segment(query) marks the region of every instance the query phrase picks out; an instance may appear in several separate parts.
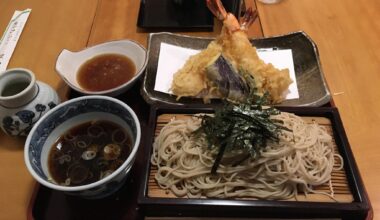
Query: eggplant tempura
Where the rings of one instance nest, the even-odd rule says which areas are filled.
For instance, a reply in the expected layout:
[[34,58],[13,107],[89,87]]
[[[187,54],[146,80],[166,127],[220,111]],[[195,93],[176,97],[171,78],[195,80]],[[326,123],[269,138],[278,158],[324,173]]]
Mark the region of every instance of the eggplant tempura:
[[288,69],[278,70],[271,64],[267,64],[259,58],[255,47],[250,43],[246,30],[252,23],[255,17],[251,9],[247,11],[240,23],[233,14],[226,12],[220,0],[207,0],[208,7],[217,18],[223,21],[223,27],[221,33],[215,40],[210,43],[206,49],[197,54],[190,57],[182,68],[175,73],[172,83],[171,91],[180,99],[182,97],[195,97],[202,98],[207,103],[211,97],[221,97],[235,102],[246,101],[254,95],[261,96],[267,92],[271,103],[279,103],[284,99],[284,95],[292,81],[290,78]]

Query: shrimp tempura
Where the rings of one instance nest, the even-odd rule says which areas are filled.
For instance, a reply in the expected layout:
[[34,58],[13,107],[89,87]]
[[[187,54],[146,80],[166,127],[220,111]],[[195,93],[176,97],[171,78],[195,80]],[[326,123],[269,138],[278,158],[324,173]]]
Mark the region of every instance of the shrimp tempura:
[[221,34],[215,40],[210,43],[206,49],[195,55],[191,56],[184,66],[179,71],[175,73],[172,84],[172,90],[174,94],[178,96],[178,99],[182,97],[202,97],[206,103],[210,97],[216,96],[227,99],[219,91],[214,81],[209,79],[206,74],[207,68],[218,56],[222,55],[230,63],[237,74],[241,72],[249,73],[253,77],[255,84],[255,89],[256,94],[261,96],[268,91],[271,103],[280,103],[284,98],[285,93],[292,82],[290,78],[288,69],[278,70],[271,64],[267,64],[259,58],[256,49],[249,41],[246,31],[247,27],[253,22],[254,18],[252,10],[248,10],[241,24],[232,13],[227,13],[219,0],[207,0],[208,7],[216,17],[223,21],[223,26]]

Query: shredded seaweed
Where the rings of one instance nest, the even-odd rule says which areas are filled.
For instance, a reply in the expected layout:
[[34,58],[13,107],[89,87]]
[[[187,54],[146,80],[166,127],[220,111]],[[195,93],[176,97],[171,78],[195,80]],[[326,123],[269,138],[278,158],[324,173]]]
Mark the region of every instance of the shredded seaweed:
[[249,156],[244,156],[242,161],[236,161],[235,165],[242,162],[250,157],[257,157],[260,153],[260,149],[267,145],[268,140],[277,141],[279,140],[279,134],[282,129],[289,130],[282,125],[281,121],[271,119],[270,116],[279,114],[280,111],[272,107],[263,107],[267,102],[268,92],[261,96],[256,95],[255,91],[252,91],[254,101],[249,100],[249,102],[237,104],[226,102],[222,108],[215,109],[215,113],[213,116],[207,115],[200,116],[202,120],[200,128],[195,131],[196,135],[204,134],[210,149],[215,148],[219,148],[219,150],[210,173],[215,174],[217,170],[225,152],[232,151],[236,149],[244,149],[246,153],[247,151]]

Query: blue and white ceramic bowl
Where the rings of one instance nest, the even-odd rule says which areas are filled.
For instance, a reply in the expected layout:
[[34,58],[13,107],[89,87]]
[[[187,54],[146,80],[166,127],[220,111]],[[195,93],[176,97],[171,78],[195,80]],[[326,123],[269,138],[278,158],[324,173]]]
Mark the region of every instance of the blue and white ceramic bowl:
[[[107,196],[118,190],[123,185],[124,181],[134,162],[137,151],[140,143],[141,133],[139,120],[133,110],[126,104],[112,97],[100,96],[83,96],[65,102],[57,106],[42,117],[35,125],[29,134],[26,141],[24,155],[27,168],[34,178],[40,183],[49,188],[65,192],[69,194],[80,196],[87,198],[99,198]],[[129,132],[133,140],[133,147],[131,153],[122,165],[110,175],[96,182],[90,184],[79,186],[63,186],[54,183],[51,179],[48,168],[48,156],[54,142],[66,131],[73,127],[86,122],[101,119],[105,119],[121,126]]]

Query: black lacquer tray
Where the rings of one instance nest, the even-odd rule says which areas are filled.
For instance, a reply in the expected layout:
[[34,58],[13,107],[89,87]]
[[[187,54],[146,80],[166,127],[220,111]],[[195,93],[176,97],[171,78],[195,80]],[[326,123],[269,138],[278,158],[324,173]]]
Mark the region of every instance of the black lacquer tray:
[[[177,30],[197,31],[202,30],[213,31],[214,17],[207,7],[206,5],[206,1],[192,0],[141,0],[140,3],[139,13],[137,23],[138,27],[151,30],[154,29],[167,29],[169,28],[173,31]],[[238,18],[245,1],[238,0],[221,0],[227,11],[234,13]]]
[[[27,211],[27,218],[36,220],[53,219],[57,220],[76,219],[125,219],[139,220],[147,217],[158,217],[154,219],[163,219],[162,215],[172,217],[171,219],[180,219],[185,216],[196,217],[203,216],[230,217],[234,219],[238,216],[250,217],[290,218],[301,218],[330,217],[344,216],[344,219],[353,219],[357,220],[364,219],[369,206],[369,202],[364,190],[353,156],[348,144],[337,110],[330,108],[302,108],[298,109],[294,108],[289,110],[307,115],[323,115],[331,118],[335,125],[335,132],[339,138],[346,165],[346,171],[351,189],[355,199],[353,203],[347,204],[337,204],[331,203],[325,204],[288,203],[268,201],[259,201],[253,206],[247,202],[243,201],[209,200],[187,200],[151,199],[145,196],[146,182],[149,169],[149,164],[148,160],[150,152],[155,124],[154,119],[159,113],[189,113],[213,111],[203,106],[186,109],[180,109],[176,106],[150,106],[145,102],[140,94],[141,82],[137,82],[128,92],[116,97],[129,105],[138,115],[142,128],[142,141],[134,165],[123,187],[113,195],[103,199],[93,200],[88,200],[67,195],[61,192],[49,189],[37,183]],[[71,90],[68,97],[73,98],[80,95]],[[301,210],[296,216],[292,210]]]
[[[150,159],[155,133],[157,132],[156,127],[162,126],[162,119],[156,120],[163,115],[181,115],[201,113],[212,113],[214,110],[206,107],[183,108],[179,108],[175,106],[165,106],[161,105],[152,108],[150,119],[147,129],[147,137],[144,148],[144,178],[142,181],[139,196],[139,205],[145,215],[150,216],[170,216],[174,217],[193,216],[205,217],[258,218],[276,218],[285,219],[289,218],[300,219],[318,218],[325,219],[354,219],[356,220],[365,219],[370,208],[369,200],[365,192],[364,187],[351,150],[337,109],[329,107],[316,108],[310,107],[279,107],[280,110],[293,113],[303,117],[328,119],[337,149],[344,160],[344,169],[343,174],[345,177],[348,190],[347,193],[352,195],[352,200],[343,202],[327,201],[281,201],[238,199],[218,199],[202,198],[198,199],[180,198],[167,196],[168,192],[159,194],[153,192],[158,188],[154,187],[155,183],[153,175],[154,171],[150,164]],[[342,174],[340,173],[337,177],[341,179]],[[161,125],[157,124],[159,120]]]

